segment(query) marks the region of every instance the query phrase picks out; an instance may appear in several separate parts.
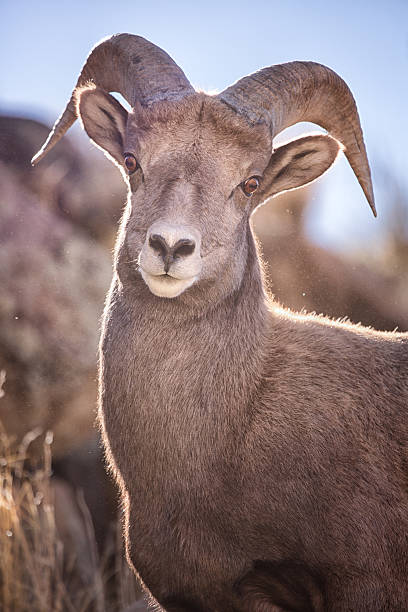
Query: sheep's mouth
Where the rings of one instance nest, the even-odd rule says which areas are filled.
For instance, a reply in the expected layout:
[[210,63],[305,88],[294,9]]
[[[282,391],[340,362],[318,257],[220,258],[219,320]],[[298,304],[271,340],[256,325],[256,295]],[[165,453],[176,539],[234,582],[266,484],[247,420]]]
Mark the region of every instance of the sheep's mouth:
[[149,273],[140,266],[140,272],[143,279],[152,293],[158,297],[169,298],[174,298],[180,295],[196,281],[198,277],[194,276],[187,278],[178,278],[170,274],[166,273],[155,275]]

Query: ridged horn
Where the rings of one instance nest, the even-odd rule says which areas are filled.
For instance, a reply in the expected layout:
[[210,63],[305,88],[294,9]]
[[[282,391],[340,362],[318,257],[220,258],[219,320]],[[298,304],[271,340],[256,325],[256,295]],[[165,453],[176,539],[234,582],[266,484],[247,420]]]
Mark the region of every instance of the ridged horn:
[[167,53],[152,43],[141,37],[125,33],[115,35],[103,40],[94,47],[88,57],[79,76],[76,86],[64,111],[54,125],[46,141],[40,150],[33,158],[31,163],[35,165],[49,152],[62,137],[77,118],[75,99],[75,90],[91,81],[96,85],[108,92],[119,92],[133,108],[137,100],[145,106],[161,100],[177,100],[195,91],[182,71]]
[[306,121],[318,124],[343,144],[346,156],[361,186],[375,216],[377,216],[374,199],[370,168],[368,160],[356,104],[350,89],[340,76],[326,66],[312,62],[295,61],[265,68],[241,79],[216,96],[237,112],[243,115],[253,124],[263,122],[270,125],[272,138],[284,129],[298,122]]

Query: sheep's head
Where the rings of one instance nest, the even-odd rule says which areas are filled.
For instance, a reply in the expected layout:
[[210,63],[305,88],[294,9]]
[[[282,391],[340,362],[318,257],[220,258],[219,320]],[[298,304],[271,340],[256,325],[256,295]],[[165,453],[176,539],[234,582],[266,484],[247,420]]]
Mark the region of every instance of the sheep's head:
[[[118,164],[129,186],[129,203],[118,251],[118,273],[138,270],[152,293],[160,297],[175,298],[193,285],[209,290],[210,285],[222,285],[224,292],[229,292],[239,285],[245,266],[249,218],[255,207],[277,193],[303,185],[317,178],[332,165],[342,145],[374,211],[374,203],[369,168],[356,107],[350,91],[343,81],[332,71],[318,64],[295,62],[265,69],[240,81],[217,96],[195,92],[182,72],[164,52],[142,38],[130,35],[117,35],[99,44],[88,58],[66,110],[56,124],[47,142],[33,161],[38,161],[57,141],[78,116],[91,139]],[[322,125],[333,135],[312,135],[294,140],[273,150],[273,137],[283,129],[297,122],[309,120]],[[131,104],[132,110],[129,114],[110,93],[118,90]]]

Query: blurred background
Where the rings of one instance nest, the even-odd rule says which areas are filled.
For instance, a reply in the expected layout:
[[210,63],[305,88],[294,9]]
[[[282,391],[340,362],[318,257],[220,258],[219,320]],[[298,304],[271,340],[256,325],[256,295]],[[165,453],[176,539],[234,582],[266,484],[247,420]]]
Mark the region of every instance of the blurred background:
[[[62,3],[3,0],[0,4],[0,464],[0,609],[7,611],[94,610],[118,611],[144,609],[139,591],[123,560],[115,489],[103,470],[102,455],[94,424],[96,395],[96,359],[100,317],[111,276],[111,252],[126,194],[119,173],[75,126],[34,171],[29,163],[68,100],[84,60],[94,44],[109,34],[125,31],[141,35],[165,49],[183,69],[195,87],[219,92],[235,80],[264,66],[298,59],[318,61],[331,67],[343,77],[356,97],[371,166],[379,216],[375,221],[354,176],[344,157],[314,185],[277,197],[256,212],[254,226],[262,246],[271,291],[284,306],[341,317],[386,330],[408,330],[408,184],[407,161],[408,120],[408,4],[406,0],[329,2],[322,0],[276,2],[272,0],[185,2],[94,1]],[[279,142],[319,127],[303,123],[281,133]]]

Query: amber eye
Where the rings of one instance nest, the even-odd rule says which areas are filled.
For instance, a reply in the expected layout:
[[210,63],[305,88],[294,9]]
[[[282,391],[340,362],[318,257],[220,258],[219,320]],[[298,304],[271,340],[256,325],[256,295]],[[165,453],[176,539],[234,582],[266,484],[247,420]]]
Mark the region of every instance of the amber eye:
[[242,189],[245,194],[245,195],[249,196],[253,194],[259,186],[260,182],[258,178],[256,177],[250,177],[250,178],[243,182],[242,185]]
[[127,169],[129,175],[132,174],[138,169],[139,165],[136,159],[133,154],[129,153],[125,153],[124,156],[124,162]]

